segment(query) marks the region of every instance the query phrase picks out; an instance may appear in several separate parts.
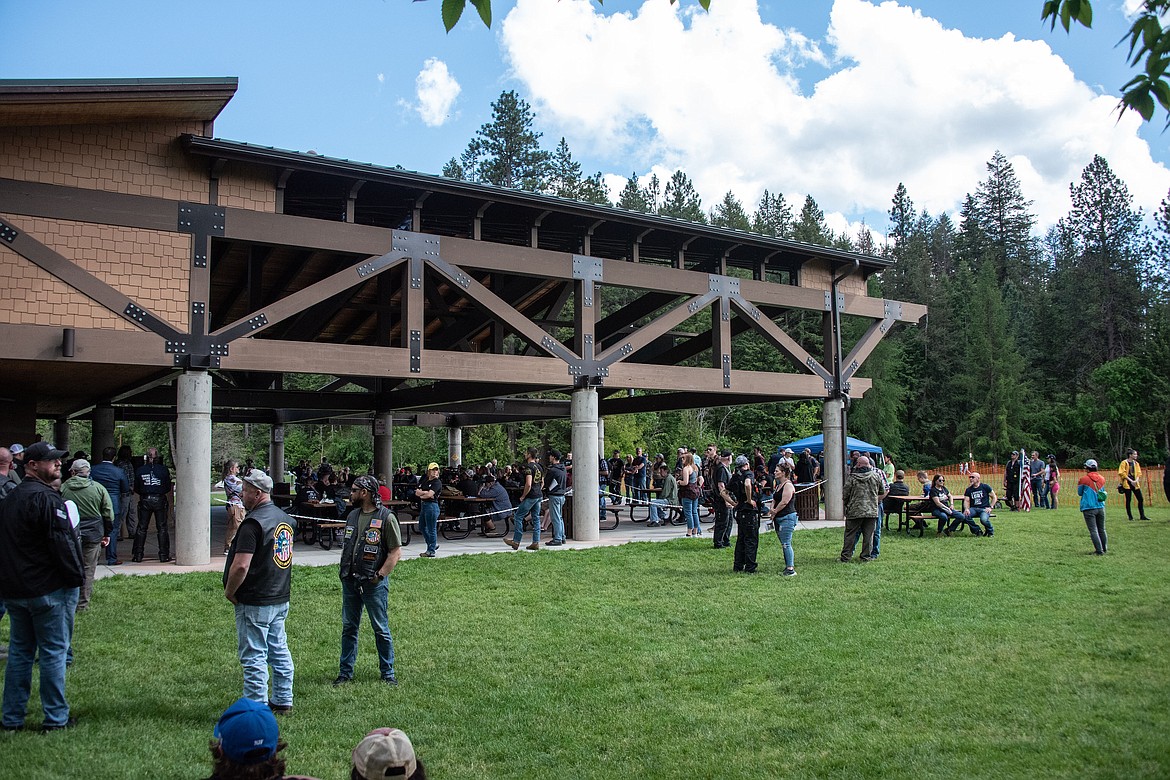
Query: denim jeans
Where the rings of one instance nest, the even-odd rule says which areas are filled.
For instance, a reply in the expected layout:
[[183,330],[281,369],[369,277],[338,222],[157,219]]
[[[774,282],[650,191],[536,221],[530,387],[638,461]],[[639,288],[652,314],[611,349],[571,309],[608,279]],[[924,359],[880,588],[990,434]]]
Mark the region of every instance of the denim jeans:
[[880,552],[880,541],[884,519],[884,509],[882,505],[882,500],[879,499],[878,506],[878,514],[873,539],[872,550],[871,557],[877,557]]
[[427,546],[426,553],[434,553],[438,546],[438,540],[437,523],[440,512],[438,502],[423,501],[421,505],[420,516],[420,529]]
[[[288,647],[285,625],[289,610],[289,602],[281,604],[256,606],[240,604],[235,605],[239,660],[243,668],[244,680],[243,694],[246,698],[263,703],[270,701],[277,705],[292,706],[294,666]],[[273,672],[272,697],[268,698],[268,668],[270,664]]]
[[659,523],[663,522],[664,517],[662,508],[668,505],[666,499],[657,498],[649,499],[648,506],[648,522],[654,522]]
[[561,542],[565,542],[565,535],[563,519],[563,508],[566,496],[562,495],[549,495],[549,511],[551,520],[552,528],[551,528],[553,539]]
[[1100,554],[1107,552],[1107,536],[1105,526],[1105,512],[1104,508],[1081,510],[1096,552]]
[[1038,507],[1046,509],[1051,509],[1050,498],[1050,484],[1042,480],[1040,484]]
[[2,722],[5,727],[23,726],[31,689],[32,667],[39,650],[39,689],[45,725],[64,725],[69,717],[70,709],[65,697],[65,676],[70,644],[72,616],[78,588],[64,588],[42,596],[27,598],[10,598],[5,602],[10,621],[9,655],[5,671],[2,711]]
[[[107,565],[113,565],[117,558],[117,545],[119,528],[116,526],[111,532],[108,545],[104,550],[104,559]],[[119,502],[120,496],[117,494],[110,493],[114,519],[116,523],[120,515],[120,510],[121,506]]]
[[969,511],[971,519],[977,519],[984,528],[984,533],[989,536],[994,534],[994,529],[989,518],[990,512],[990,508],[971,508]]
[[688,530],[701,530],[698,511],[699,498],[692,498],[682,497],[680,501],[684,517]]
[[533,528],[532,533],[533,543],[539,543],[540,537],[540,499],[529,497],[524,499],[516,509],[513,520],[513,540],[518,543],[523,538],[523,524],[526,517],[531,515]]
[[798,520],[798,514],[794,512],[787,515],[777,517],[774,521],[776,534],[782,546],[785,564],[786,569],[790,569],[794,568],[794,553],[791,543],[792,535],[797,524]]
[[340,667],[339,672],[342,677],[352,678],[357,655],[358,638],[362,609],[366,609],[373,631],[378,654],[380,674],[383,679],[394,674],[394,652],[393,641],[388,622],[388,601],[389,579],[385,578],[375,586],[365,587],[361,593],[351,579],[342,580],[342,629]]
[[151,518],[155,520],[158,545],[158,552],[160,560],[170,558],[170,545],[168,521],[168,510],[169,502],[163,497],[146,497],[138,503],[138,521],[133,546],[133,557],[142,558]]
[[960,524],[969,523],[974,529],[974,523],[961,512],[954,510],[944,510],[936,508],[932,510],[932,514],[937,520],[937,532],[941,533],[944,529],[949,532],[958,528]]

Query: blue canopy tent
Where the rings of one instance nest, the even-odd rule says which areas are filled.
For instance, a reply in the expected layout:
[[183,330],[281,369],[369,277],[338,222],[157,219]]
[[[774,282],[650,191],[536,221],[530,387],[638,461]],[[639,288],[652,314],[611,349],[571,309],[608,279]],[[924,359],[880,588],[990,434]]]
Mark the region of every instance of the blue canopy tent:
[[[807,447],[814,455],[821,453],[823,449],[823,433],[814,436],[805,438],[777,448],[777,452],[780,453],[787,448],[798,454]],[[882,448],[851,437],[847,437],[846,451],[851,452],[855,451],[863,453],[879,453],[884,452]]]

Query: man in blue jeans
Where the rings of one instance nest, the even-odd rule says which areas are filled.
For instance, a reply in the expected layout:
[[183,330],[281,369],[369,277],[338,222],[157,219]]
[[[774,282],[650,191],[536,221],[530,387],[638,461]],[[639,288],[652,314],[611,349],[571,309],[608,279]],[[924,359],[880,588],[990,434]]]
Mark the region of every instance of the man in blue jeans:
[[[267,702],[275,714],[292,713],[294,667],[287,643],[285,624],[289,609],[295,521],[271,502],[272,479],[262,471],[253,468],[243,479],[244,484],[242,499],[247,512],[229,549],[223,577],[224,595],[235,607],[239,659],[244,673],[244,696],[254,701]],[[268,698],[269,664],[273,673],[272,696]]]
[[532,544],[526,549],[538,551],[540,538],[540,506],[542,498],[543,471],[537,461],[538,449],[528,448],[526,454],[526,462],[523,469],[524,477],[524,484],[517,509],[513,521],[514,526],[512,539],[505,539],[505,543],[517,550],[523,537],[523,525],[526,517],[532,516]]
[[44,717],[41,730],[47,733],[76,725],[65,696],[65,676],[71,640],[72,617],[84,571],[80,539],[73,530],[62,496],[51,485],[61,478],[61,458],[68,454],[41,441],[26,448],[25,478],[0,504],[0,599],[5,603],[10,621],[9,655],[5,671],[1,723],[4,731],[23,731],[34,663],[39,651],[40,696]]
[[389,576],[401,556],[401,533],[396,516],[380,504],[377,480],[371,476],[361,476],[356,479],[352,488],[353,509],[347,515],[340,569],[342,588],[342,631],[339,673],[333,684],[338,687],[352,680],[357,656],[358,635],[363,607],[368,614],[375,638],[382,682],[396,686],[393,640],[388,623],[388,602]]
[[565,492],[567,485],[567,475],[565,467],[561,462],[561,453],[557,450],[549,450],[549,466],[545,471],[543,489],[543,493],[548,497],[551,528],[553,539],[548,542],[548,546],[562,546],[565,542],[565,535],[563,519],[563,508],[565,501]]

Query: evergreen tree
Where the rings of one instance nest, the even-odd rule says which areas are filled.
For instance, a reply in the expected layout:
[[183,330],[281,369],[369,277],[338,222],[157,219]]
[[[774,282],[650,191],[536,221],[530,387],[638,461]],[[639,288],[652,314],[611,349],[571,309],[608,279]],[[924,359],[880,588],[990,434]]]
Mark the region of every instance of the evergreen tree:
[[578,199],[585,202],[599,205],[612,206],[609,196],[608,190],[602,180],[602,173],[599,171],[591,176],[584,178],[581,182],[578,195]]
[[616,205],[620,208],[650,214],[653,210],[647,201],[645,193],[641,187],[636,173],[632,173],[620,193]]
[[580,164],[574,160],[564,137],[562,137],[551,158],[547,187],[549,193],[556,196],[571,199],[579,199],[582,186],[582,170]]
[[801,242],[826,246],[830,245],[833,239],[832,232],[825,223],[823,212],[811,195],[806,195],[799,217],[794,226],[792,238]]
[[701,206],[701,199],[689,177],[680,169],[675,171],[665,188],[663,203],[659,210],[659,214],[701,224],[706,223],[706,217]]
[[1079,293],[1065,304],[1083,311],[1087,337],[1100,339],[1106,361],[1115,360],[1132,352],[1137,345],[1139,324],[1144,308],[1144,298],[1139,267],[1146,237],[1143,230],[1141,214],[1132,209],[1132,198],[1126,186],[1112,171],[1104,158],[1097,155],[1082,173],[1080,182],[1069,186],[1073,200],[1068,226],[1076,237],[1080,251],[1074,280]]
[[1036,218],[1028,211],[1033,202],[1025,200],[1013,167],[1001,152],[997,150],[986,166],[989,172],[988,179],[980,184],[974,196],[975,214],[981,233],[987,242],[990,258],[996,265],[996,279],[998,284],[1003,285],[1010,280],[1016,288],[1027,291],[1035,288],[1038,282],[1037,264],[1038,260],[1037,243],[1031,232]]
[[715,226],[747,231],[751,229],[751,224],[747,214],[742,204],[729,189],[722,201],[711,210],[710,223]]
[[518,96],[515,91],[504,91],[492,105],[492,121],[481,126],[461,157],[461,165],[472,180],[500,186],[525,189],[537,192],[544,191],[549,174],[550,154],[541,149],[539,143],[542,134],[534,130],[535,116],[529,104]]
[[782,238],[791,238],[793,226],[793,219],[791,207],[786,201],[782,193],[771,195],[769,191],[765,189],[759,205],[752,219],[752,230],[757,233]]
[[662,199],[662,189],[660,181],[655,173],[652,173],[643,192],[643,197],[650,213],[661,213]]
[[467,178],[464,168],[456,158],[452,157],[444,166],[441,172],[444,177],[460,180],[466,180]]
[[959,437],[968,441],[977,458],[985,460],[1000,458],[1028,437],[1021,426],[1025,418],[1027,393],[1024,360],[1018,352],[997,279],[997,267],[987,262],[979,271],[971,294],[962,340],[964,370],[962,374],[963,422]]

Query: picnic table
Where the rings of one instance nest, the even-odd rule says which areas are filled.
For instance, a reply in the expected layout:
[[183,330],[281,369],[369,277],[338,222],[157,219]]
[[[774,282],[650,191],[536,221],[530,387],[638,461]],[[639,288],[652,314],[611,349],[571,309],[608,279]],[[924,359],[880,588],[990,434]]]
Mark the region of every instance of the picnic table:
[[317,543],[325,550],[331,549],[336,539],[336,531],[345,527],[343,518],[346,505],[343,501],[340,506],[335,501],[325,500],[301,501],[299,508],[302,514],[302,519],[298,521],[298,527],[303,542],[310,545]]

